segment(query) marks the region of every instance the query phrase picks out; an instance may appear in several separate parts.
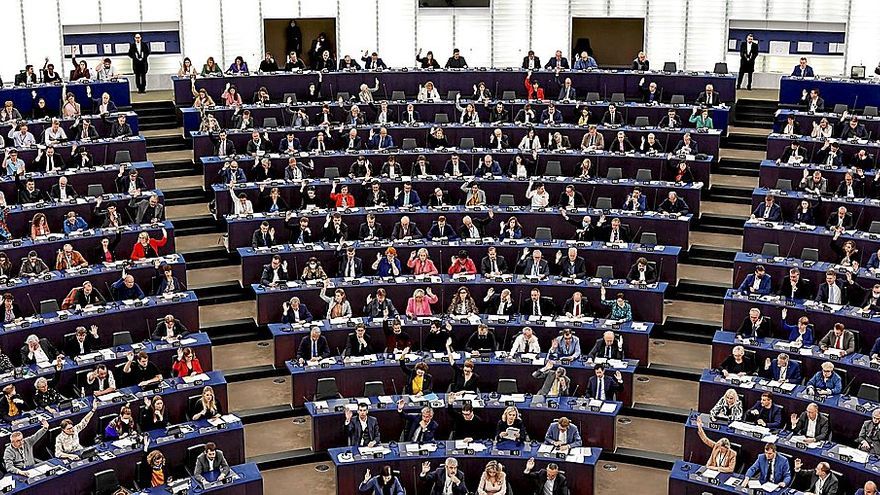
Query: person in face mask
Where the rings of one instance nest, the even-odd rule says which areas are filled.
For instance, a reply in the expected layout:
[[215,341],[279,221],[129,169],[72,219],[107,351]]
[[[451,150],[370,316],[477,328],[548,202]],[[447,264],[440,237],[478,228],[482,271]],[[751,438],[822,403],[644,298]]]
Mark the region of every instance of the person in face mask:
[[320,263],[316,257],[310,257],[305,268],[303,271],[302,278],[303,281],[316,280],[326,279],[327,275]]
[[876,313],[880,311],[880,284],[874,284],[870,293],[867,293],[861,306],[864,312]]

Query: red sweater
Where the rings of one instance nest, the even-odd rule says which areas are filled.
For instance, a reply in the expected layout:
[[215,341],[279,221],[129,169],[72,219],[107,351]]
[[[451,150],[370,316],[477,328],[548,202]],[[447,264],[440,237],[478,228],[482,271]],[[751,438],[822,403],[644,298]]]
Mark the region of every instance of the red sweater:
[[[146,253],[144,248],[138,241],[134,246],[132,251],[131,258],[133,260],[140,260],[146,258]],[[149,246],[158,253],[160,247],[164,247],[167,242],[167,236],[160,239],[156,239],[150,238],[148,242]]]

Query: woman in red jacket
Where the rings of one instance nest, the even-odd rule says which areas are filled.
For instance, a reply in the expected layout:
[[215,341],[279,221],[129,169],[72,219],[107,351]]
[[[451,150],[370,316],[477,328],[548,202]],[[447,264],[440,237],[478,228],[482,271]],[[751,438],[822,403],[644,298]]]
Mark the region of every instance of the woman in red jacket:
[[167,232],[165,228],[162,228],[162,239],[152,239],[147,232],[143,231],[139,234],[137,243],[133,247],[130,259],[135,261],[147,258],[154,258],[159,257],[159,248],[165,246],[167,241]]
[[185,377],[191,375],[195,375],[203,372],[201,365],[192,348],[187,347],[185,348],[178,348],[177,357],[172,366],[172,369],[177,377]]

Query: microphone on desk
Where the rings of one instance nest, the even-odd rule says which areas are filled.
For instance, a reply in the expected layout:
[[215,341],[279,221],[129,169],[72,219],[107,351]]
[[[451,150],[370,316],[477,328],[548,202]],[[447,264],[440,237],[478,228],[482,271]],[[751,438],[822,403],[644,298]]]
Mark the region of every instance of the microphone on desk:
[[39,315],[42,314],[38,310],[32,299],[32,298],[29,292],[25,294],[31,305],[35,315]]
[[495,89],[494,96],[496,100],[501,100],[501,98],[499,94],[499,82],[500,81],[496,80],[495,85]]
[[508,340],[510,327],[508,325],[505,329],[505,333],[501,348],[500,351],[505,351],[507,348],[507,342]]
[[572,397],[578,398],[577,397],[577,391],[579,387],[579,384],[576,384],[575,387],[570,395]]
[[785,257],[787,259],[789,258],[793,249],[795,243],[795,239],[793,238],[790,243],[789,249],[787,251]]
[[396,384],[394,378],[391,379],[394,395],[397,396],[398,395],[398,391],[396,387]]

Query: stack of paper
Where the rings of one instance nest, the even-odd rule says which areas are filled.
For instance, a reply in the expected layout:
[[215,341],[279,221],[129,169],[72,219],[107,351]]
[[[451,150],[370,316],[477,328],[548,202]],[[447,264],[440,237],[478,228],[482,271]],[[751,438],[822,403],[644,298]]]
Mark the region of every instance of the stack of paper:
[[198,373],[200,374],[190,375],[182,378],[185,383],[193,383],[198,380],[205,381],[209,380],[210,378],[207,374],[203,373]]
[[857,463],[864,464],[868,462],[869,457],[869,453],[857,449],[841,445],[838,448],[838,454],[851,457],[853,461]]
[[525,394],[509,394],[505,395],[501,395],[499,399],[500,402],[513,402],[520,403],[525,402]]

